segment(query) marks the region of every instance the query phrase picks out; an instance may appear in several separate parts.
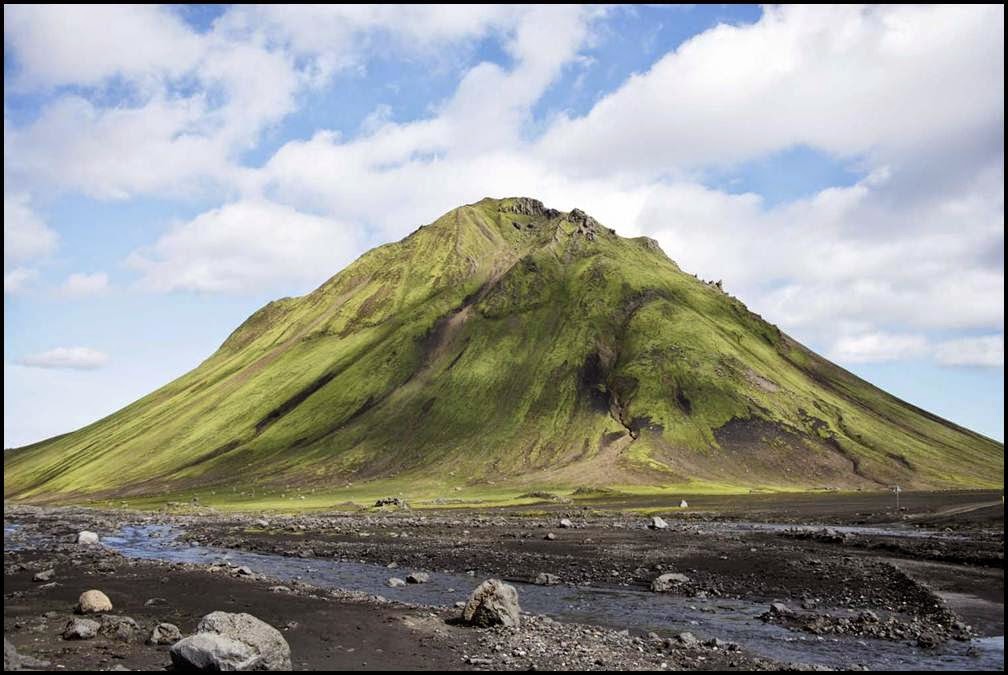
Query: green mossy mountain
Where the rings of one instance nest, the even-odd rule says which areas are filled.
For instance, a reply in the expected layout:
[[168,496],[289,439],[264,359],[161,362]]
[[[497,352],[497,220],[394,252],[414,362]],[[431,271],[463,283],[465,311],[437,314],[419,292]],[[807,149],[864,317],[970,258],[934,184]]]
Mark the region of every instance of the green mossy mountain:
[[532,486],[691,485],[773,488],[991,487],[1003,485],[1003,445],[896,399],[806,349],[719,288],[684,272],[650,238],[623,238],[579,210],[559,212],[528,198],[488,199],[453,210],[400,241],[372,249],[309,295],[270,302],[237,328],[213,355],[188,374],[84,429],[5,453],[5,498],[73,500],[259,486],[335,491],[349,482],[389,480]]

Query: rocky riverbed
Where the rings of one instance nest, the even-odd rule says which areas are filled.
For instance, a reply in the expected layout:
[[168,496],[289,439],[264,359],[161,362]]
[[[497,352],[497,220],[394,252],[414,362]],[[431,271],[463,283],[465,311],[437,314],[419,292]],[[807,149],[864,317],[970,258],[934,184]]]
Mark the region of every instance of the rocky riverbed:
[[[666,515],[658,523],[644,516],[577,508],[532,512],[413,512],[405,504],[350,513],[299,515],[217,513],[208,509],[167,510],[157,513],[75,508],[56,509],[5,504],[5,636],[20,657],[74,669],[163,668],[170,664],[169,644],[151,644],[156,626],[170,624],[187,637],[210,611],[247,613],[278,629],[289,644],[294,669],[775,669],[792,667],[995,668],[1003,663],[1003,582],[1003,520],[918,521],[866,527],[743,523],[731,517]],[[479,628],[462,625],[460,606],[480,581],[496,577],[515,587],[522,610],[520,625]],[[93,638],[67,639],[67,628],[82,591],[102,590],[113,606],[105,615],[131,619],[100,622]],[[84,530],[98,534],[99,545],[76,543]],[[404,579],[401,587],[388,585],[391,577]]]

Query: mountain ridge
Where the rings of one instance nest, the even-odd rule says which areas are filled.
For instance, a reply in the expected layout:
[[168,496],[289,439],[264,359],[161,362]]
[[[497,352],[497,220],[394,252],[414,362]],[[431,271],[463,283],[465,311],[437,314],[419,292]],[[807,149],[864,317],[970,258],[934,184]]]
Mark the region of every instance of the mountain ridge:
[[831,487],[880,489],[894,483],[920,487],[985,487],[1003,484],[1003,446],[891,396],[808,350],[719,288],[682,271],[653,239],[621,237],[581,210],[560,212],[528,197],[484,200],[452,210],[400,240],[368,251],[308,295],[271,301],[236,328],[214,353],[194,370],[112,415],[77,431],[5,453],[5,498],[74,499],[242,486],[267,492],[289,486],[335,492],[348,482],[401,480],[438,483],[541,485],[684,485],[747,488]]

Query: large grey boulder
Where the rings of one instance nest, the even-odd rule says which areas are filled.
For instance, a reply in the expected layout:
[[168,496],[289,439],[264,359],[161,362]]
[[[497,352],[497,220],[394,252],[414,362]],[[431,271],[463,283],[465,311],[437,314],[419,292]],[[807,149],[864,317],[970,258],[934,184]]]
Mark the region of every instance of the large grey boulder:
[[665,520],[658,516],[653,516],[648,526],[650,530],[651,529],[659,530],[660,529],[667,529],[668,525]]
[[219,671],[235,671],[262,670],[260,654],[252,647],[242,642],[214,633],[199,633],[176,642],[169,650],[173,666],[180,670]]
[[651,589],[655,592],[666,592],[675,590],[689,584],[690,580],[686,575],[679,573],[667,573],[661,575],[652,581]]
[[496,579],[489,579],[480,584],[473,592],[463,610],[463,621],[471,626],[486,627],[497,625],[512,626],[517,627],[520,623],[520,611],[517,592],[514,587]]
[[198,624],[196,634],[176,642],[170,652],[174,667],[204,670],[291,670],[290,647],[279,631],[268,624],[247,613],[230,613],[217,611],[204,616]]

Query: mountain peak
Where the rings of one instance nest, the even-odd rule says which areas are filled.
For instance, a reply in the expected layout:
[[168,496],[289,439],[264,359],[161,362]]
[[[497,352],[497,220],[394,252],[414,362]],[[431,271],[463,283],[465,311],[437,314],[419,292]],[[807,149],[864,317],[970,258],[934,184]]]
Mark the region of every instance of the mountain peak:
[[534,486],[675,485],[750,488],[972,487],[1002,484],[1004,446],[908,405],[805,349],[718,288],[682,272],[649,237],[623,238],[578,208],[563,213],[527,196],[485,200],[452,210],[404,239],[369,251],[309,295],[272,302],[245,321],[211,357],[182,377],[109,417],[78,431],[5,454],[5,496],[45,499],[52,495],[93,496],[237,488],[278,491],[291,484],[323,491],[361,480],[393,485],[396,481]]

